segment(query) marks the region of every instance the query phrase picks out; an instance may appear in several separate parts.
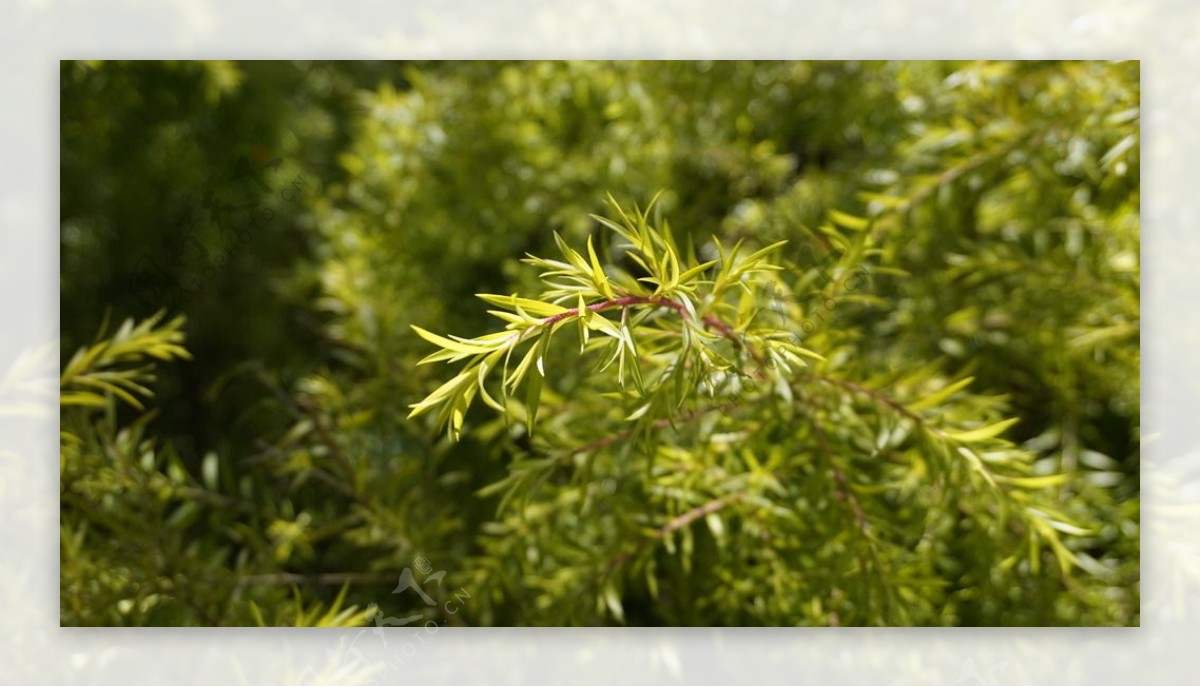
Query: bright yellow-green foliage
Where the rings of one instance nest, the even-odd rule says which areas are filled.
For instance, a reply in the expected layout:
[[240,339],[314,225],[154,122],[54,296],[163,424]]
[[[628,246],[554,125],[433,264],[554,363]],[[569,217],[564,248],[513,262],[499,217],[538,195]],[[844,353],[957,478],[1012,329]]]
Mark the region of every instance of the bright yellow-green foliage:
[[[477,392],[490,407],[508,413],[508,394],[528,378],[524,420],[534,427],[545,375],[544,360],[556,332],[571,328],[577,332],[580,354],[601,352],[601,373],[616,363],[617,381],[623,388],[627,375],[636,389],[633,400],[638,406],[629,416],[633,420],[654,411],[665,415],[697,398],[699,390],[719,386],[718,379],[740,371],[728,347],[752,352],[756,360],[790,371],[793,365],[804,365],[801,356],[820,357],[788,341],[793,338],[786,330],[776,329],[734,333],[755,318],[754,295],[766,273],[779,268],[764,261],[783,241],[742,257],[736,244],[728,255],[715,243],[721,259],[700,263],[692,255],[682,256],[668,228],[661,233],[648,224],[648,213],[635,211],[632,217],[614,204],[624,225],[596,217],[624,243],[625,255],[648,275],[636,278],[624,271],[609,279],[589,236],[586,259],[555,235],[564,261],[530,257],[526,261],[541,268],[545,289],[538,300],[478,293],[485,302],[505,309],[487,311],[508,323],[505,330],[470,339],[441,337],[413,325],[418,335],[443,349],[418,363],[471,359],[458,374],[413,408],[410,418],[439,407],[438,423],[449,427],[451,438],[459,438],[467,409]],[[500,402],[486,392],[485,380],[490,370],[503,369]],[[508,365],[515,350],[531,342],[513,370]],[[671,310],[677,321],[664,323],[655,316]],[[619,311],[619,319],[610,319],[606,313]],[[593,342],[590,331],[602,335]],[[785,382],[779,374],[772,382]]]
[[[176,64],[63,63],[63,333],[63,367],[63,624],[878,625],[1136,625],[1139,621],[1139,65],[1126,62],[468,62],[390,65],[260,63]],[[231,202],[224,217],[189,224],[188,197],[204,208],[209,181],[233,170],[252,170],[211,195]],[[106,310],[134,321],[88,345]]]
[[[852,361],[832,361],[797,345],[802,323],[787,313],[772,327],[756,321],[770,304],[763,276],[780,268],[767,262],[777,243],[740,258],[740,244],[705,264],[681,255],[669,231],[658,232],[645,212],[628,213],[614,205],[622,224],[599,218],[648,276],[607,275],[589,239],[587,258],[559,241],[565,262],[533,258],[547,287],[538,299],[481,295],[509,325],[506,330],[471,339],[445,338],[414,326],[420,336],[441,349],[420,362],[470,362],[414,408],[410,417],[438,408],[437,420],[457,439],[473,395],[533,431],[547,372],[544,362],[556,331],[578,332],[579,358],[599,363],[555,403],[536,443],[543,460],[514,463],[509,477],[482,492],[505,493],[504,522],[519,532],[540,521],[569,536],[586,528],[570,511],[605,519],[612,501],[623,502],[633,523],[647,502],[675,517],[621,533],[618,517],[587,553],[608,552],[610,568],[629,568],[629,575],[569,576],[552,563],[526,562],[502,540],[481,566],[493,565],[484,579],[566,579],[563,617],[571,619],[576,593],[601,584],[605,611],[623,621],[623,599],[632,589],[661,601],[653,542],[681,539],[683,572],[692,577],[695,519],[704,518],[709,549],[700,559],[749,581],[783,584],[784,598],[742,616],[760,592],[708,588],[715,609],[748,623],[787,624],[795,609],[787,597],[814,598],[807,617],[828,622],[907,624],[954,620],[951,610],[918,592],[951,585],[935,552],[946,555],[959,527],[984,531],[988,542],[969,563],[1003,579],[1040,576],[1044,549],[1052,554],[1063,577],[1083,564],[1060,535],[1094,535],[1063,512],[1059,502],[1070,474],[1034,472],[1033,455],[1001,437],[1019,418],[999,419],[1005,405],[993,399],[964,397],[972,379],[943,380],[936,364],[891,377],[883,389],[847,378],[864,372]],[[500,402],[486,391],[487,373],[502,368]],[[839,213],[836,221],[865,232],[872,223]],[[529,387],[524,407],[507,397],[523,379]],[[597,438],[588,443],[572,428],[584,417]],[[841,242],[863,244],[868,234],[853,239],[828,226],[826,232]],[[515,350],[532,341],[511,374],[507,361]],[[569,482],[555,489],[537,489],[558,474]],[[746,550],[738,543],[769,539],[769,547]],[[624,493],[603,495],[603,484],[623,484]],[[756,562],[765,557],[778,567],[762,569]],[[631,449],[613,449],[609,437]],[[683,613],[677,623],[697,622]]]

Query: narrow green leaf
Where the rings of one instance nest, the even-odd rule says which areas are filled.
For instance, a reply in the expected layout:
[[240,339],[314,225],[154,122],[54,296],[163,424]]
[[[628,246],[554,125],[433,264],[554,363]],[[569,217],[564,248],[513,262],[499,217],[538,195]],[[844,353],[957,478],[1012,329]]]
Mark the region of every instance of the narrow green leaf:
[[485,377],[498,361],[503,351],[497,351],[489,356],[478,365],[478,387],[480,396],[486,405],[502,413],[506,412],[506,408],[500,403],[495,400],[487,391],[485,385]]
[[576,309],[580,343],[580,353],[582,353],[589,339],[589,331],[588,322],[593,313],[588,308],[581,292],[577,296],[577,305]]
[[1061,485],[1068,479],[1069,475],[1065,473],[1041,476],[1027,477],[1020,477],[998,476],[997,479],[1002,482],[1023,488],[1036,489],[1051,487]]
[[1093,533],[1092,532],[1067,521],[1059,515],[1048,513],[1036,508],[1030,507],[1025,510],[1033,515],[1055,530],[1068,534],[1078,536],[1085,536]]
[[1020,418],[1012,418],[981,428],[960,432],[946,432],[944,433],[947,438],[964,443],[970,443],[982,441],[997,436],[1018,422]]
[[491,294],[476,294],[477,297],[492,305],[508,308],[515,311],[519,309],[536,316],[543,317],[555,316],[567,311],[569,309],[550,303],[518,297],[514,295],[506,296]]
[[700,274],[718,262],[718,260],[713,260],[695,266],[688,269],[679,275],[677,281],[681,284],[687,283],[691,278]]
[[408,416],[409,419],[416,417],[439,405],[444,401],[452,396],[455,392],[464,382],[468,375],[473,373],[464,371],[460,373],[440,386],[419,403],[410,405],[412,410]]
[[610,582],[605,585],[603,593],[605,604],[616,620],[621,623],[625,621],[623,608],[620,597],[612,583]]
[[[781,240],[758,250],[748,256],[743,262],[743,265],[752,266],[767,255],[777,250],[789,242],[786,240]],[[739,244],[734,249],[735,253],[741,242],[739,240]],[[773,268],[776,266],[770,266]]]
[[530,375],[526,390],[526,403],[528,415],[528,426],[530,434],[534,432],[537,417],[540,405],[543,382],[543,377],[540,375]]
[[592,271],[592,276],[597,289],[601,294],[610,299],[613,298],[613,294],[594,248],[592,236],[589,236],[587,242],[587,248]]
[[869,227],[869,219],[859,217],[831,208],[829,208],[828,213],[831,220],[837,225],[853,231],[859,231]]
[[915,412],[935,407],[955,393],[968,386],[974,379],[974,377],[968,377],[948,385],[918,401],[908,406],[908,409]]
[[626,421],[634,421],[644,416],[652,407],[652,403],[647,403],[634,411],[625,418]]
[[483,346],[455,341],[451,339],[434,334],[416,325],[411,325],[412,329],[423,339],[440,347],[458,353],[473,354],[491,352],[491,347]]
[[504,382],[514,391],[526,375],[537,354],[538,343],[535,343],[525,354],[521,361],[513,372]]
[[103,407],[106,403],[105,399],[101,396],[88,392],[65,392],[60,395],[60,405],[65,406],[70,406]]
[[580,254],[569,246],[556,231],[553,235],[556,243],[560,251],[567,259],[574,268],[585,274],[589,271],[588,266]]
[[217,490],[218,480],[218,458],[215,452],[208,452],[205,456],[202,462],[201,474],[203,482],[208,489],[213,490]]
[[488,313],[501,319],[511,324],[518,325],[526,325],[535,324],[537,320],[531,320],[520,316],[511,312],[496,310],[487,310]]

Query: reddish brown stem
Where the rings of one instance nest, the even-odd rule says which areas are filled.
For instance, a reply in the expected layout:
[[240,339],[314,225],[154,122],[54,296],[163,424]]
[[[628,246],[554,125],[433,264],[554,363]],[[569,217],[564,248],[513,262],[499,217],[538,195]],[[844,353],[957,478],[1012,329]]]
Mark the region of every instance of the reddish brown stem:
[[[662,298],[629,296],[610,300],[585,306],[588,311],[595,312],[621,307],[626,307],[632,305],[652,305],[672,308],[683,315],[686,311],[683,305],[670,299]],[[552,325],[560,321],[579,315],[579,308],[573,308],[541,320],[543,325]]]
[[733,502],[738,501],[745,497],[746,492],[736,492],[727,496],[716,498],[677,516],[655,530],[655,539],[662,539],[673,532],[683,528],[700,518],[716,512]]
[[[635,305],[651,305],[673,309],[683,317],[687,316],[688,310],[682,303],[668,298],[658,297],[627,296],[585,306],[587,311],[596,312]],[[708,328],[716,331],[726,338],[737,348],[747,350],[760,368],[766,367],[766,361],[759,352],[744,344],[735,329],[714,315],[708,314],[701,318],[701,322]],[[573,308],[541,320],[541,325],[552,325],[580,314],[580,308]],[[757,376],[762,377],[762,373],[759,369]]]

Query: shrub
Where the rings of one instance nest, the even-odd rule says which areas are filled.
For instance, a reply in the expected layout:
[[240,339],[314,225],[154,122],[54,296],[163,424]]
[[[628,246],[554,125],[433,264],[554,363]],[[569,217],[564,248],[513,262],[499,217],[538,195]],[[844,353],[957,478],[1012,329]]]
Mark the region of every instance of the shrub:
[[[84,385],[63,378],[63,617],[66,624],[287,624],[336,623],[792,625],[1131,625],[1139,623],[1139,91],[1137,63],[1069,62],[466,62],[395,65],[64,65],[64,327],[71,351],[95,329],[92,313],[133,314],[118,286],[136,261],[122,236],[175,236],[174,217],[133,191],[218,179],[241,153],[212,151],[225,123],[291,155],[278,168],[314,181],[185,311],[194,363],[176,363],[180,324],[152,321],[120,330],[156,343]],[[139,369],[152,349],[162,353],[164,417],[140,413],[150,386]],[[150,121],[172,154],[111,160]],[[167,103],[206,113],[179,125]],[[90,137],[89,121],[114,133]]]

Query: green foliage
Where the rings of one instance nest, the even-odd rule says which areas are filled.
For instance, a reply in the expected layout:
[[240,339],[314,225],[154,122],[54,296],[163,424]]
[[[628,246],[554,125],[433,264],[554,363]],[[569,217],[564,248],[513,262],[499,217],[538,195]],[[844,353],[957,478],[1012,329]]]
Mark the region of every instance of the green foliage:
[[[60,458],[62,623],[120,625],[251,624],[267,625],[260,607],[270,608],[271,625],[321,626],[361,624],[376,611],[343,606],[345,588],[328,609],[297,597],[290,605],[282,592],[267,593],[244,588],[251,578],[231,578],[225,560],[232,552],[230,544],[253,534],[254,519],[245,504],[216,490],[219,477],[215,454],[206,457],[200,480],[190,474],[171,447],[164,447],[147,433],[154,413],[144,413],[127,424],[117,421],[117,399],[143,411],[142,399],[153,394],[143,385],[152,380],[153,359],[166,362],[190,357],[183,347],[182,316],[165,323],[157,316],[137,323],[127,319],[113,335],[77,352],[63,371],[61,381],[63,437]],[[222,537],[194,539],[193,533],[211,528]],[[250,567],[244,556],[233,565],[235,571]]]
[[162,313],[135,325],[128,319],[110,339],[102,340],[77,352],[63,371],[60,380],[60,404],[64,407],[74,406],[105,407],[108,402],[105,394],[111,394],[141,411],[144,407],[135,395],[150,396],[151,392],[142,384],[153,380],[149,365],[140,365],[147,358],[169,361],[176,358],[191,358],[181,344],[184,337],[182,332],[183,318],[179,317],[158,328]]
[[[786,624],[797,619],[794,604],[761,605],[762,590],[771,588],[787,560],[804,562],[789,593],[822,601],[802,609],[808,622],[907,625],[958,621],[956,604],[941,595],[959,574],[1014,580],[1041,575],[1045,549],[1065,577],[1080,563],[1061,535],[1088,535],[1058,504],[1067,474],[1033,474],[1032,455],[1000,437],[1019,419],[998,419],[1006,406],[991,398],[957,398],[972,380],[942,381],[933,366],[889,375],[886,392],[841,377],[862,372],[852,361],[834,362],[794,344],[794,329],[757,326],[754,319],[767,304],[759,280],[779,267],[766,262],[776,243],[739,258],[740,244],[706,264],[681,254],[669,232],[648,224],[649,212],[627,213],[614,205],[622,223],[597,218],[624,241],[647,277],[608,277],[589,240],[587,258],[560,241],[564,261],[531,258],[547,287],[538,299],[481,295],[486,302],[507,308],[492,313],[509,322],[506,330],[472,339],[442,337],[416,328],[420,336],[442,348],[421,362],[470,360],[459,373],[414,407],[413,416],[438,408],[437,421],[458,438],[467,407],[476,393],[496,409],[532,428],[547,374],[543,362],[556,330],[579,331],[579,356],[601,363],[563,394],[537,438],[538,457],[512,462],[509,476],[481,492],[503,494],[499,523],[503,532],[532,532],[536,550],[553,549],[575,536],[590,518],[614,519],[607,532],[567,565],[524,558],[507,547],[530,540],[509,535],[489,541],[479,578],[516,596],[535,595],[552,623],[624,622],[623,596],[648,596],[671,624],[692,624],[699,619],[659,596],[662,586],[697,584],[697,566],[721,571],[700,594],[713,597],[714,611],[751,624]],[[985,537],[969,560],[954,560],[951,552],[965,528]],[[775,536],[768,566],[736,542]],[[499,403],[484,389],[487,372],[504,364]],[[526,378],[532,379],[523,409],[507,396]],[[578,605],[577,596],[584,589],[603,590],[594,609]],[[510,374],[506,358],[531,341],[519,365]],[[584,417],[596,439],[587,444],[575,431]],[[604,484],[619,484],[620,494],[599,494]],[[648,507],[662,522],[637,514]],[[606,438],[631,441],[615,449]],[[843,214],[842,224],[859,224]]]
[[[635,211],[632,217],[614,205],[624,224],[596,218],[626,242],[626,256],[643,269],[647,276],[635,278],[625,271],[609,279],[589,238],[586,259],[556,236],[564,261],[530,257],[526,261],[543,269],[542,278],[547,287],[538,300],[479,293],[478,298],[504,309],[487,311],[508,323],[506,330],[471,339],[439,337],[413,325],[419,336],[443,348],[419,363],[470,361],[456,376],[413,407],[410,418],[439,407],[438,424],[448,426],[451,437],[458,439],[467,410],[476,392],[492,407],[505,413],[509,396],[526,378],[528,390],[524,416],[531,430],[535,423],[545,371],[544,360],[556,332],[566,329],[577,331],[580,355],[599,354],[601,372],[616,364],[616,380],[624,390],[627,371],[636,391],[629,400],[638,407],[628,416],[665,415],[695,398],[699,389],[714,389],[739,366],[734,353],[750,350],[755,358],[786,369],[804,364],[800,356],[820,357],[787,341],[789,334],[782,330],[755,330],[738,336],[728,321],[747,322],[756,314],[744,306],[750,305],[756,276],[776,268],[765,263],[765,257],[783,243],[774,244],[739,259],[740,242],[718,260],[699,263],[693,255],[682,256],[668,228],[661,233],[648,224],[648,213]],[[490,396],[483,385],[490,370],[502,368],[501,402]],[[514,351],[530,343],[514,370],[508,371]],[[672,310],[680,321],[664,323],[655,315]],[[608,312],[620,310],[619,320],[609,319]],[[702,278],[716,264],[711,280]],[[730,300],[740,296],[741,308]]]
[[[63,63],[63,349],[81,353],[63,362],[63,624],[397,624],[546,625],[1136,625],[1139,621],[1139,82],[1136,62],[465,62],[421,64]],[[186,204],[209,192],[246,209],[227,221],[274,215],[238,251],[219,252],[240,227],[212,218],[188,230]],[[88,345],[105,309],[136,320],[162,308],[187,314],[190,362],[183,364],[181,320],[142,319]],[[420,594],[395,587],[403,569],[417,567]],[[282,159],[268,168],[246,156],[256,144]],[[230,177],[248,159],[259,177]],[[162,415],[142,409],[153,387]],[[146,283],[142,256],[162,265]],[[190,302],[167,296],[201,283]]]

